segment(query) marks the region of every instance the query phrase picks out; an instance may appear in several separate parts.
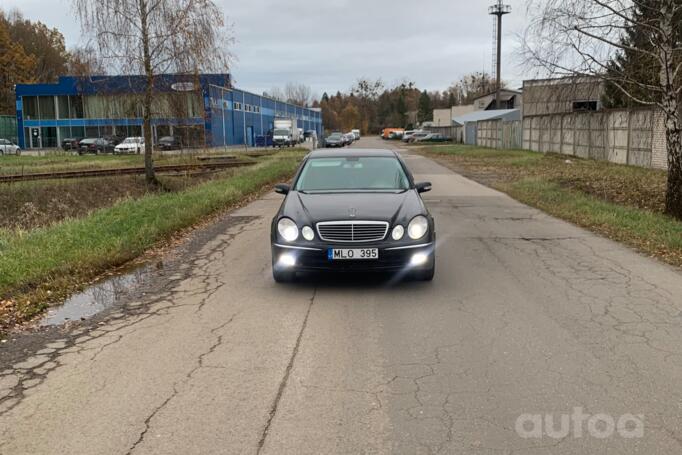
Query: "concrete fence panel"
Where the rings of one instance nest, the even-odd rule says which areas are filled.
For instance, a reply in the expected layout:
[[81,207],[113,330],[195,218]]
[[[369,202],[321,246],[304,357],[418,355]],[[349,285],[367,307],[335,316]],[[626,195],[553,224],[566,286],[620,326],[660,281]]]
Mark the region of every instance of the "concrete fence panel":
[[667,168],[667,156],[665,148],[665,134],[662,115],[650,109],[627,109],[596,112],[579,112],[530,116],[525,117],[520,124],[519,143],[524,149],[543,152],[554,152],[581,157],[646,167]]
[[562,120],[561,116],[556,115],[550,117],[550,126],[549,143],[546,151],[557,153],[561,153],[562,129]]
[[562,142],[560,152],[561,153],[569,155],[575,155],[575,117],[571,114],[566,115],[560,115],[562,127]]
[[615,163],[626,164],[628,155],[629,128],[630,116],[628,111],[615,111],[607,114],[607,141],[608,145],[607,156],[608,160]]
[[590,154],[590,114],[580,113],[575,114],[574,141],[575,155],[582,158],[589,158]]
[[532,123],[533,117],[525,117],[522,121],[522,148],[527,150],[531,150],[531,133]]
[[650,167],[652,160],[653,119],[653,112],[649,110],[638,110],[630,112],[630,146],[627,164],[646,167]]
[[606,139],[607,133],[606,134],[605,113],[590,113],[589,118],[590,148],[589,157],[598,160],[608,160]]

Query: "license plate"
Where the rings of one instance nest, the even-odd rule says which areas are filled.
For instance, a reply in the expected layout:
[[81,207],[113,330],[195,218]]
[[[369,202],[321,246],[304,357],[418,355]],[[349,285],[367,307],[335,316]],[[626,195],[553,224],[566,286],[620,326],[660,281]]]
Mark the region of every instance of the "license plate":
[[336,249],[330,248],[328,251],[328,258],[330,261],[341,260],[375,260],[379,258],[379,250],[376,248],[354,249]]

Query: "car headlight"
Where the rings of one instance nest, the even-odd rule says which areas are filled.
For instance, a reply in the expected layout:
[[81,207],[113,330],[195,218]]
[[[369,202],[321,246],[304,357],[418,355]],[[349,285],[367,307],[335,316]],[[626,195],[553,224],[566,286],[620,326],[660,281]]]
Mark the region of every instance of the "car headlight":
[[295,222],[288,218],[282,218],[278,223],[277,228],[279,233],[284,240],[288,242],[293,242],[298,238],[299,232],[298,228]]
[[392,232],[392,236],[393,240],[399,240],[403,238],[405,230],[403,226],[401,225],[396,225],[393,230]]
[[315,240],[314,239],[314,232],[312,228],[308,226],[304,226],[302,230],[302,234],[304,238],[305,239],[309,241]]
[[423,237],[428,231],[428,222],[427,218],[421,215],[419,215],[412,219],[408,226],[408,234],[411,239],[417,240]]

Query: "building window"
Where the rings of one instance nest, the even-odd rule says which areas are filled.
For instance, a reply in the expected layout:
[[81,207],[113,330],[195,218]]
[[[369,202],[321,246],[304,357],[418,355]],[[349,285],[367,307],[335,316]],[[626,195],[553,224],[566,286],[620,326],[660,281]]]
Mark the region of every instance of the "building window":
[[57,104],[58,110],[57,114],[59,119],[66,119],[70,118],[69,109],[69,103],[68,96],[57,96]]
[[29,120],[39,120],[38,105],[37,98],[33,96],[22,96],[23,106],[23,115],[24,119]]
[[241,110],[241,103],[237,102],[234,102],[234,110],[238,111]]
[[78,95],[74,96],[69,96],[69,102],[70,108],[69,112],[70,118],[74,118],[79,119],[84,117],[83,112],[83,101],[81,96]]
[[38,99],[39,105],[40,119],[56,119],[54,96],[39,96]]
[[596,101],[574,101],[573,104],[573,111],[597,111],[598,109],[598,102]]

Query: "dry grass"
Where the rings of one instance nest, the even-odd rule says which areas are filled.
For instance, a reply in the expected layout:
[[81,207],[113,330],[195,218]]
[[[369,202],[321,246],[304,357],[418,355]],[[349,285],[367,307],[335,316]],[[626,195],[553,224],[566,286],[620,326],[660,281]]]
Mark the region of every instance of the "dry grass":
[[[255,166],[235,169],[229,174],[221,174],[209,180],[172,191],[146,192],[137,198],[125,197],[112,205],[97,209],[81,207],[89,212],[84,216],[72,217],[27,231],[0,229],[0,332],[37,315],[51,303],[66,296],[107,271],[127,263],[176,235],[247,199],[272,183],[288,179],[296,169],[303,155],[301,151],[289,151],[273,157],[267,157]],[[114,192],[109,195],[113,200],[122,194]],[[103,198],[96,203],[105,203]]]
[[419,150],[461,174],[507,193],[518,200],[558,217],[630,246],[641,252],[676,266],[682,266],[682,222],[663,214],[666,183],[666,175],[664,171],[615,164],[601,161],[589,160],[554,154],[546,154],[524,151],[487,149],[461,145],[423,147]]

